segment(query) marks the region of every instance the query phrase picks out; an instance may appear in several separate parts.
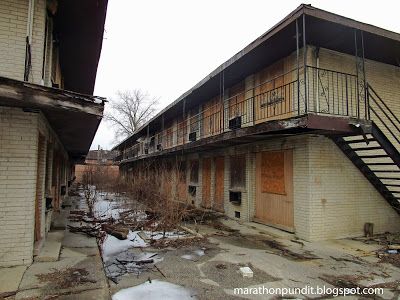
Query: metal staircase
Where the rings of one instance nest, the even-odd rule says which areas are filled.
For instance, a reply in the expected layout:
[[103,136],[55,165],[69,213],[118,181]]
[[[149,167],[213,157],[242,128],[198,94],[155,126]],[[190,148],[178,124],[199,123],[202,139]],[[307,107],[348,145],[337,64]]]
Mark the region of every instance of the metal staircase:
[[352,136],[332,136],[331,138],[335,143],[388,202],[400,215],[400,156],[399,152],[400,146],[400,123],[399,119],[369,84],[367,90],[367,98],[368,116],[371,120],[371,127],[361,129],[360,135]]

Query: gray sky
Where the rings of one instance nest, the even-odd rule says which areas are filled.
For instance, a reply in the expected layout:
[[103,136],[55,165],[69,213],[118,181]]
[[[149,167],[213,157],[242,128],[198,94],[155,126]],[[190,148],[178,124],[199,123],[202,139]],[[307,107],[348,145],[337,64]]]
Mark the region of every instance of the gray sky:
[[[301,1],[289,0],[274,1],[260,0],[237,1],[233,0],[134,0],[109,0],[102,52],[99,64],[95,89],[95,95],[113,98],[117,90],[138,88],[160,98],[159,110],[163,108],[189,89],[214,69],[261,35],[301,4]],[[305,2],[316,7],[396,32],[400,32],[400,0],[373,1],[335,0],[316,0]],[[105,149],[111,149],[114,138],[113,130],[108,123],[102,121],[92,145],[92,150],[99,145]]]

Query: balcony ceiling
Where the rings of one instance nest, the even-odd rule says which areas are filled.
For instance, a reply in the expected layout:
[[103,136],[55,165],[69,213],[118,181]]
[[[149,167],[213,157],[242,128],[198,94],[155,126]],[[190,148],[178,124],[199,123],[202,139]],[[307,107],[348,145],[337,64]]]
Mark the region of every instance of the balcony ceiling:
[[108,0],[65,0],[59,2],[57,12],[54,19],[55,23],[55,31],[59,39],[60,59],[60,63],[64,78],[64,89],[86,94],[93,94],[98,64],[102,47],[104,27]]

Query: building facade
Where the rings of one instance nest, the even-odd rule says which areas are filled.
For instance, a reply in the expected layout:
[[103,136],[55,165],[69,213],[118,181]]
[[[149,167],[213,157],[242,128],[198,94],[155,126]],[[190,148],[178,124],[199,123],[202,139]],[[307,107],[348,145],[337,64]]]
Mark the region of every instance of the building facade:
[[117,151],[112,151],[100,149],[100,145],[98,150],[90,150],[85,160],[84,164],[76,164],[75,167],[74,173],[76,177],[75,180],[78,184],[89,184],[87,176],[88,174],[92,173],[96,173],[100,175],[104,178],[102,181],[110,181],[110,184],[114,183],[119,177],[119,167],[114,161],[115,156],[117,155]]
[[81,1],[33,0],[0,1],[0,205],[0,266],[27,265],[33,261],[34,255],[39,252],[45,240],[53,219],[59,211],[73,176],[73,167],[76,162],[83,161],[88,151],[103,114],[104,99],[93,96],[94,83],[101,49],[107,1]]
[[306,5],[301,5],[283,20],[211,73],[128,138],[115,147],[120,153],[116,160],[120,162],[120,172],[129,180],[133,180],[143,166],[158,169],[162,161],[165,181],[174,183],[168,190],[179,201],[224,212],[229,217],[265,224],[293,232],[300,238],[311,241],[362,235],[365,223],[373,223],[375,233],[399,230],[400,164],[399,150],[400,80],[400,35],[395,33],[337,15]]

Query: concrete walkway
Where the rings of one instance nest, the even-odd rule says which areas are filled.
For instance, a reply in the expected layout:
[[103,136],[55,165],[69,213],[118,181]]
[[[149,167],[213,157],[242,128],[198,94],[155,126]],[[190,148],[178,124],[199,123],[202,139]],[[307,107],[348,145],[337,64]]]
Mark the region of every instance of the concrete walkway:
[[[7,284],[4,279],[14,283],[8,288],[7,292],[11,292],[17,290],[15,297],[10,297],[5,299],[51,299],[55,298],[60,299],[81,299],[85,300],[94,299],[110,299],[109,288],[102,265],[102,262],[97,244],[95,238],[91,238],[81,234],[68,232],[68,229],[63,229],[69,222],[67,218],[70,210],[80,209],[79,197],[70,197],[67,202],[70,205],[61,211],[54,227],[58,229],[50,232],[44,246],[32,265],[28,267],[19,267],[13,268],[12,273],[8,272],[5,278],[0,277],[0,286]],[[0,270],[0,275],[5,273]]]

